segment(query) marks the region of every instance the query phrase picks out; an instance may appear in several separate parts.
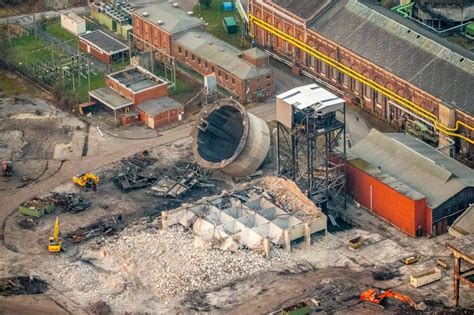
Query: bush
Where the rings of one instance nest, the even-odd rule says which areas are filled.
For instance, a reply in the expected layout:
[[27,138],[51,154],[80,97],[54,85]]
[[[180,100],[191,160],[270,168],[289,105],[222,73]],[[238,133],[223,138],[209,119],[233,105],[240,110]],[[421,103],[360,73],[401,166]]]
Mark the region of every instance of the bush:
[[200,5],[206,7],[206,8],[210,8],[211,6],[212,0],[199,0]]

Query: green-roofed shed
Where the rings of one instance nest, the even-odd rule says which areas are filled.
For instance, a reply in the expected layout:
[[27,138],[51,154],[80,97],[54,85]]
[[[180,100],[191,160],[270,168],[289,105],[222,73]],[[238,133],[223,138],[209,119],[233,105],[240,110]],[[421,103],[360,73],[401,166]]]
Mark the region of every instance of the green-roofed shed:
[[238,31],[238,26],[234,18],[235,17],[225,17],[224,20],[224,27],[227,33],[231,34],[239,32]]

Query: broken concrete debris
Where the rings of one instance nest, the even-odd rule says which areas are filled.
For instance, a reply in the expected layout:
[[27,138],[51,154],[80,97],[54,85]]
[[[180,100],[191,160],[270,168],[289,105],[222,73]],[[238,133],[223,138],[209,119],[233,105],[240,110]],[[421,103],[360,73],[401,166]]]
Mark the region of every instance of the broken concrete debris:
[[[220,250],[207,241],[205,246],[197,246],[193,234],[179,225],[164,230],[151,227],[159,225],[158,219],[148,224],[139,224],[131,225],[123,230],[117,237],[106,238],[99,248],[94,243],[84,243],[82,259],[73,261],[58,261],[56,275],[59,281],[69,287],[77,287],[87,296],[87,300],[93,302],[100,300],[109,303],[119,300],[128,295],[130,290],[140,287],[150,288],[150,294],[166,300],[170,300],[196,290],[209,290],[256,273],[288,259],[288,254],[280,249],[273,249],[271,259],[266,259],[256,252],[245,250],[234,253]],[[138,280],[136,275],[146,275]],[[85,263],[84,259],[85,259],[92,263]]]
[[109,236],[114,234],[123,227],[122,215],[117,216],[112,216],[103,220],[101,220],[86,227],[82,227],[75,231],[68,234],[65,238],[75,243],[79,243],[85,240],[88,240],[98,236]]
[[163,226],[167,227],[178,224],[192,229],[195,234],[205,240],[219,243],[221,249],[234,251],[242,247],[260,251],[268,257],[271,245],[284,248],[289,251],[291,247],[291,241],[304,238],[308,244],[312,234],[321,231],[326,231],[327,223],[327,217],[290,181],[273,177],[266,177],[258,185],[242,190],[237,189],[229,193],[214,197],[192,205],[186,205],[180,208],[162,213]]

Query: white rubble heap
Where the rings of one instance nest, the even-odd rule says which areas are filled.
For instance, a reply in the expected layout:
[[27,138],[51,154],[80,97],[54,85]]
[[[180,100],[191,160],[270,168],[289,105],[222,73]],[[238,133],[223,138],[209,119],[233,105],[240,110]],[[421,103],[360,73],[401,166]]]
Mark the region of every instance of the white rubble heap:
[[79,259],[69,261],[59,260],[57,268],[57,277],[62,286],[70,290],[80,290],[76,294],[84,295],[85,299],[91,302],[101,300],[113,304],[138,289],[147,290],[154,296],[164,301],[174,300],[183,295],[194,290],[202,291],[222,286],[229,282],[246,277],[289,259],[289,254],[281,249],[272,249],[271,259],[264,258],[261,254],[242,249],[234,253],[213,248],[212,245],[196,238],[192,233],[179,226],[174,226],[164,230],[156,228],[157,224],[146,225],[135,224],[122,231],[118,236],[107,238],[99,248],[94,241],[81,246],[82,253]]

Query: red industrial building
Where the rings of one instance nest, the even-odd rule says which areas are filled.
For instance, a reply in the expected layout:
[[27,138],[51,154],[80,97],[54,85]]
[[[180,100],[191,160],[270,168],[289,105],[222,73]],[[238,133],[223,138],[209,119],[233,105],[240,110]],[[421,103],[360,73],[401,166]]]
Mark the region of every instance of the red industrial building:
[[223,41],[205,32],[201,31],[204,27],[204,21],[187,13],[169,2],[164,2],[143,7],[134,11],[133,16],[133,32],[136,46],[143,50],[153,50],[155,58],[159,60],[167,59],[171,56],[184,66],[203,76],[215,73],[218,85],[222,87],[234,96],[244,103],[257,100],[274,94],[275,88],[273,70],[268,66],[269,56],[258,48],[249,49],[243,52]]
[[86,105],[91,106],[97,104],[103,105],[110,109],[114,112],[115,121],[117,122],[117,113],[120,117],[121,124],[129,124],[139,120],[151,128],[163,127],[164,125],[182,120],[184,115],[184,106],[168,97],[168,84],[156,76],[141,67],[138,66],[125,69],[106,76],[106,87],[95,90],[89,92],[90,102]]
[[[456,157],[474,165],[474,90],[473,53],[426,30],[414,22],[380,6],[367,1],[341,0],[248,0],[250,23],[249,29],[257,45],[273,53],[275,57],[293,67],[294,73],[303,73],[325,81],[341,92],[348,101],[393,124],[408,128],[407,119],[426,125],[426,130],[436,137],[434,120],[455,131]],[[440,147],[452,143],[449,135],[440,131]],[[309,54],[307,46],[319,53]],[[407,103],[422,108],[415,111]],[[377,84],[367,84],[367,79]],[[306,46],[294,45],[302,42]]]
[[106,64],[110,64],[114,61],[124,59],[128,56],[129,47],[116,39],[112,37],[100,30],[90,32],[86,33],[79,36],[79,49],[90,54],[99,60]]
[[411,236],[415,237],[418,233],[425,235],[436,235],[446,232],[449,225],[453,223],[455,219],[465,211],[474,200],[474,170],[443,154],[434,148],[415,138],[405,134],[383,134],[373,128],[366,137],[351,148],[348,153],[348,161],[346,165],[347,193],[368,210],[381,217]]

